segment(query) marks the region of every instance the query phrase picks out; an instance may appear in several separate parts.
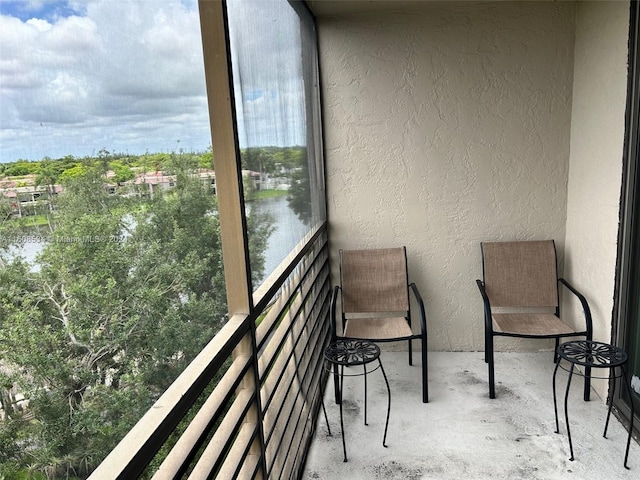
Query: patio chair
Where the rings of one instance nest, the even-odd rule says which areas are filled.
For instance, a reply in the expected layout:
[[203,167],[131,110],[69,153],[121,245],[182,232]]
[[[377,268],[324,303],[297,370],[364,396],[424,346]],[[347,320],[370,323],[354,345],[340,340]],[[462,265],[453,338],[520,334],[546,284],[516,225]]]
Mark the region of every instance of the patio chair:
[[[428,404],[428,377],[426,317],[423,301],[416,285],[408,282],[406,247],[399,248],[356,250],[340,250],[340,285],[334,287],[331,303],[331,330],[332,340],[339,338],[360,339],[379,342],[408,341],[409,366],[413,364],[412,340],[417,339],[421,341],[422,363],[422,401]],[[409,290],[413,293],[418,308],[419,322],[417,334],[412,329],[411,304]],[[341,335],[337,332],[337,315],[338,303],[340,303]],[[334,373],[334,381],[337,404],[339,399],[338,375]]]
[[[489,397],[495,399],[494,360],[494,336],[530,338],[555,338],[554,362],[559,361],[556,351],[562,337],[585,336],[587,340],[592,340],[592,321],[589,306],[584,296],[565,280],[557,277],[557,263],[555,245],[553,240],[541,241],[503,242],[481,243],[484,280],[476,280],[484,303],[485,331],[485,361],[488,365],[489,385]],[[584,315],[585,329],[575,329],[561,320],[559,304],[559,284],[563,286],[580,301]],[[590,384],[591,368],[585,369],[584,400],[588,401],[590,397]]]

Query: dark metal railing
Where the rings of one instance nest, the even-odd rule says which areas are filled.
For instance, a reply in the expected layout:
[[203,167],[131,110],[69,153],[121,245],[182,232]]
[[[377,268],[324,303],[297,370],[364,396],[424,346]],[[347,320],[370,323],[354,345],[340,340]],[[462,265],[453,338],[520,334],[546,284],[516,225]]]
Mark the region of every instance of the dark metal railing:
[[321,353],[329,338],[328,305],[329,291],[329,266],[326,223],[308,235],[281,265],[254,294],[255,310],[249,315],[234,315],[213,339],[91,475],[92,480],[146,478],[161,479],[194,478],[256,478],[291,479],[300,476],[312,436],[323,376]]

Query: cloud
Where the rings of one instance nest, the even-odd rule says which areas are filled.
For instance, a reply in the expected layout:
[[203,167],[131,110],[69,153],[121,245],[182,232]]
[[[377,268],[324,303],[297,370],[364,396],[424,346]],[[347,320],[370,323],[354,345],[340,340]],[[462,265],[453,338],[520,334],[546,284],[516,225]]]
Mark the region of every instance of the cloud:
[[[306,141],[306,128],[304,86],[302,80],[302,53],[299,37],[300,29],[298,17],[287,2],[228,2],[228,10],[238,129],[241,145],[254,146],[277,145],[303,145]],[[242,50],[237,49],[241,44]]]
[[[38,160],[46,156],[53,158],[91,155],[102,149],[117,152],[138,153],[175,150],[178,146],[187,150],[204,150],[211,144],[197,0],[106,0],[14,1],[0,0],[0,163],[22,159]],[[286,2],[229,2],[238,128],[241,146],[304,144],[306,140],[304,84],[300,81],[302,68],[298,18]]]
[[115,1],[111,0],[90,0],[79,2],[0,2],[0,163],[22,158],[36,160],[46,157],[57,158],[68,155],[80,156],[91,155],[103,148],[117,152],[169,151],[176,148],[178,141],[181,148],[204,151],[211,143],[209,131],[199,19],[196,0]]

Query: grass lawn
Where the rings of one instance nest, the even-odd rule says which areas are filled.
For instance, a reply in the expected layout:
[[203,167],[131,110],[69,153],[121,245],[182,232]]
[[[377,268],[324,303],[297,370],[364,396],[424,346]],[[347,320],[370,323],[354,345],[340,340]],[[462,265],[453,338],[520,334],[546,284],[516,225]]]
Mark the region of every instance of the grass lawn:
[[257,200],[276,197],[285,196],[288,194],[288,190],[260,190],[255,192],[255,196],[256,200]]

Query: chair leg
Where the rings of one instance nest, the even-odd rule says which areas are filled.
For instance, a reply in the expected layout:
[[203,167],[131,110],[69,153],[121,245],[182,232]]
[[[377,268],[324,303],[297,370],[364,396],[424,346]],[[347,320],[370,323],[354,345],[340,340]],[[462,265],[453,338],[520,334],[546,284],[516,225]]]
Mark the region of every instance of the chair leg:
[[584,401],[590,401],[591,381],[591,367],[585,367],[584,378],[584,392],[583,397]]
[[488,331],[486,325],[486,320],[485,322],[485,363],[489,363],[489,348],[490,350],[489,343],[490,334]]
[[408,340],[408,348],[409,360],[409,364],[410,366],[413,365],[412,356],[412,339]]
[[560,365],[560,362],[557,362],[555,367],[554,369],[552,386],[553,398],[554,402],[555,422],[556,427],[555,429],[555,433],[559,433],[559,425],[558,414],[557,403],[556,382],[556,378],[558,369]]
[[331,431],[325,406],[323,396],[324,398],[324,392],[321,388],[320,390],[320,394],[319,394],[321,405],[323,411],[326,424],[327,425],[328,435],[332,435]]
[[[615,367],[610,369],[610,377],[612,386],[605,404],[608,404],[608,408],[606,420],[603,434],[603,438],[606,438],[609,423],[611,414],[612,407],[614,402],[616,385]],[[621,372],[621,376],[623,376],[624,372]],[[586,382],[586,376],[585,379]]]
[[364,388],[364,426],[368,425],[367,420],[367,373],[366,364],[364,364],[363,366]]
[[425,338],[422,338],[422,381],[423,399],[423,403],[428,403],[428,361],[427,342]]
[[[585,367],[584,378],[584,384],[583,401],[590,401],[591,381],[591,367]],[[593,341],[592,334],[587,334],[586,339],[588,341]]]
[[569,460],[574,461],[573,443],[572,442],[568,412],[568,402],[569,392],[570,386],[575,365],[576,364],[572,362],[570,367],[565,394],[564,402],[565,418],[566,427],[569,444],[571,456]]
[[624,461],[624,465],[625,469],[629,469],[628,464],[627,466],[628,460],[629,452],[631,437],[632,437],[634,417],[635,416],[634,405],[634,400],[630,385],[628,381],[627,366],[621,366],[622,372],[622,376],[621,380],[624,384],[628,395],[629,395],[630,405],[631,410],[630,415],[630,424],[628,429],[628,433],[627,442]]
[[488,365],[489,387],[489,395],[491,399],[495,399],[495,391],[494,368],[494,357],[493,340],[493,336],[490,336],[487,340],[487,349],[485,354],[488,359]]
[[338,370],[338,366],[337,364],[333,364],[334,391],[336,404],[341,404],[342,396],[342,395],[340,384],[340,380],[339,382],[340,376]]

